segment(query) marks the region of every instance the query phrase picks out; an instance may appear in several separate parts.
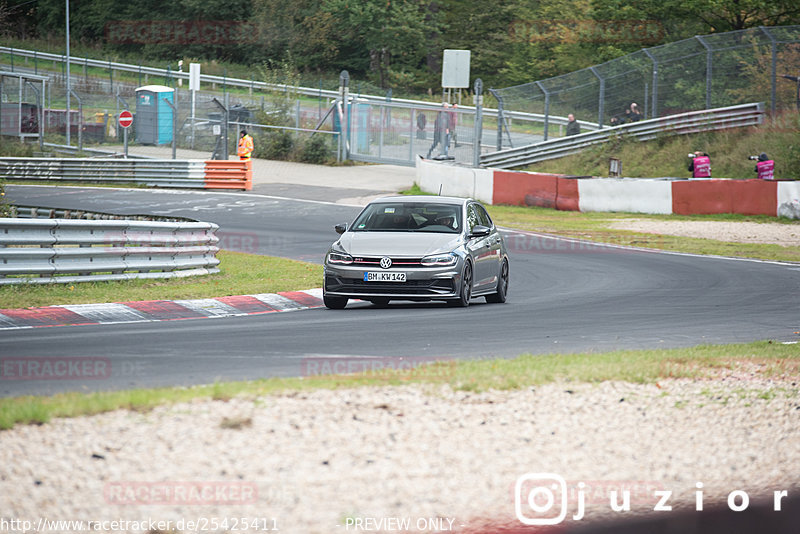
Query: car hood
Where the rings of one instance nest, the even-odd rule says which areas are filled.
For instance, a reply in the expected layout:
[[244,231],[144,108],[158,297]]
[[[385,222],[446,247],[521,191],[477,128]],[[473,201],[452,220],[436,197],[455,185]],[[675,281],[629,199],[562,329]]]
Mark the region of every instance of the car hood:
[[458,247],[461,241],[461,234],[410,232],[346,232],[339,240],[340,244],[348,254],[355,256],[393,256],[420,257],[433,254],[449,252]]

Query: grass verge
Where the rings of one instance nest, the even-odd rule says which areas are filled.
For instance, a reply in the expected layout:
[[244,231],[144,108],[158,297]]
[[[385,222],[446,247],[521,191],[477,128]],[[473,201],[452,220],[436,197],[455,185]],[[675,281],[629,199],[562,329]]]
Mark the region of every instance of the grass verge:
[[[504,227],[550,234],[603,243],[697,254],[752,258],[766,260],[800,262],[800,248],[769,244],[751,244],[629,231],[612,228],[614,222],[632,218],[659,221],[713,221],[736,222],[777,223],[800,228],[800,222],[761,215],[749,216],[734,214],[694,215],[654,215],[635,213],[581,212],[565,211],[536,207],[486,205],[495,223]],[[406,195],[432,195],[421,190],[415,182],[412,187],[399,193]],[[534,250],[520,250],[520,252],[537,252]],[[514,243],[506,243],[514,249]]]
[[24,284],[9,286],[0,286],[0,308],[15,308],[67,304],[119,302],[142,300],[182,299],[216,297],[232,295],[270,293],[320,287],[322,278],[322,266],[293,260],[223,250],[218,253],[221,272],[216,274],[178,279],[117,281],[109,282],[87,282],[76,284],[46,284],[42,285]]
[[721,373],[744,366],[749,374],[767,377],[794,378],[800,374],[800,353],[795,345],[765,341],[747,344],[699,346],[685,349],[621,351],[602,353],[523,355],[514,359],[450,360],[418,366],[410,370],[393,370],[351,375],[317,375],[298,378],[275,378],[253,381],[229,382],[185,388],[181,387],[90,393],[67,393],[50,396],[26,396],[0,399],[0,429],[8,429],[18,424],[43,424],[55,417],[73,417],[96,414],[120,409],[147,411],[157,406],[201,399],[226,400],[236,397],[254,398],[265,395],[305,390],[417,384],[448,384],[456,390],[483,391],[491,389],[508,390],[553,382],[596,383],[606,381],[623,381],[635,383],[651,383],[670,378],[713,378]]
[[495,223],[501,226],[588,240],[596,242],[698,254],[753,258],[769,260],[800,262],[800,248],[772,244],[740,243],[621,230],[610,227],[616,221],[633,218],[660,221],[711,221],[777,223],[798,227],[798,222],[766,216],[749,216],[730,214],[681,216],[677,215],[648,215],[644,214],[559,211],[545,208],[504,206],[486,206]]

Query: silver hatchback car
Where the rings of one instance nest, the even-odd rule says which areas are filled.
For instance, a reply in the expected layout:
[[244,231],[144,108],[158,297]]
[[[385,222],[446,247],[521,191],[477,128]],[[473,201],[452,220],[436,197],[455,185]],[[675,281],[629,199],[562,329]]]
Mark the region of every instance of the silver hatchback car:
[[398,196],[378,199],[367,205],[351,225],[339,224],[335,228],[341,236],[330,248],[324,259],[324,304],[331,309],[343,309],[350,299],[366,300],[384,307],[391,300],[408,300],[417,301],[444,300],[454,306],[468,306],[472,297],[484,296],[487,302],[505,303],[509,281],[509,259],[504,241],[484,207],[476,200],[435,196]]

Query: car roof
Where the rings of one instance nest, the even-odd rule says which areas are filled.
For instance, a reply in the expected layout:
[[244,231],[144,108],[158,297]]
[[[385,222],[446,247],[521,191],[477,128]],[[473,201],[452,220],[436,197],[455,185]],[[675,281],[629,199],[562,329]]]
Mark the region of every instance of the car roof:
[[458,205],[463,205],[473,199],[441,196],[427,195],[398,195],[396,196],[391,196],[375,199],[370,203],[387,203],[391,202],[402,203],[415,203],[419,202],[430,203],[436,203]]

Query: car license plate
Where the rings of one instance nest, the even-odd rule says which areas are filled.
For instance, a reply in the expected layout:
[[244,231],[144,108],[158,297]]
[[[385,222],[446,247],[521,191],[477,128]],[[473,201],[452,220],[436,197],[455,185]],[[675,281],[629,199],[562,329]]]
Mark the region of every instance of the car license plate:
[[406,273],[402,272],[364,272],[364,276],[363,280],[366,282],[406,282]]

